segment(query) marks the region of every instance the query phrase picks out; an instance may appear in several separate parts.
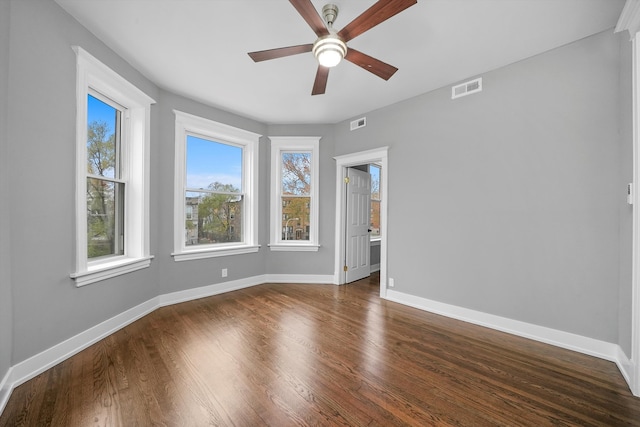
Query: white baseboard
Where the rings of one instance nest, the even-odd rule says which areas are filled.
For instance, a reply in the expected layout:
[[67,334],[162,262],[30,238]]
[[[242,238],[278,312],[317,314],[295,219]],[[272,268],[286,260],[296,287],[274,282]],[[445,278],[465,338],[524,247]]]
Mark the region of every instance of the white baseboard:
[[151,312],[158,307],[158,297],[149,300],[115,316],[37,354],[13,366],[9,382],[13,388],[36,376],[111,334]]
[[[332,275],[306,275],[269,274],[160,295],[119,314],[11,367],[0,383],[0,415],[4,409],[14,388],[133,322],[161,307],[254,286],[265,283],[301,283],[334,284],[336,278]],[[417,297],[388,289],[386,299],[423,310],[554,345],[615,362],[628,384],[636,368],[618,345],[497,316]]]
[[380,271],[380,265],[379,263],[377,264],[370,265],[370,271],[371,273],[375,272]]
[[9,368],[9,369],[0,383],[0,413],[1,415],[8,401],[14,386],[9,382],[9,378],[11,377],[13,368]]
[[161,307],[206,297],[216,295],[266,283],[264,275],[252,277],[225,282],[191,289],[164,294],[159,296],[159,306]]
[[616,363],[628,385],[634,368],[633,362],[625,354],[619,345],[571,333],[532,324],[465,308],[423,298],[388,289],[385,299],[422,310],[519,336],[611,361]]
[[115,316],[35,355],[11,367],[8,371],[0,384],[0,415],[4,409],[14,388],[81,351],[102,339],[155,310],[161,307],[219,294],[271,282],[282,283],[305,283],[332,284],[334,280],[334,275],[263,275],[226,282],[160,295]]
[[335,280],[334,275],[307,275],[285,274],[267,274],[265,277],[266,280],[265,283],[290,283],[313,284],[334,284]]
[[632,381],[634,370],[636,367],[634,363],[629,359],[620,346],[617,346],[617,352],[616,357],[614,361],[624,378],[627,384],[629,385],[632,392],[635,396],[640,397],[640,390],[634,390],[632,386]]

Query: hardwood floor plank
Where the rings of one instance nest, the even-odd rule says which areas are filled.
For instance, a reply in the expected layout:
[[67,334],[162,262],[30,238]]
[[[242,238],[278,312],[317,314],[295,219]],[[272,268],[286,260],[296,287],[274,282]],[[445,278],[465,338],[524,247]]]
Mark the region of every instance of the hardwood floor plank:
[[15,389],[0,420],[0,426],[198,426],[207,425],[230,426],[432,426],[640,426],[640,399],[633,397],[613,363],[381,300],[376,276],[345,286],[319,285],[267,284],[211,297],[160,308]]

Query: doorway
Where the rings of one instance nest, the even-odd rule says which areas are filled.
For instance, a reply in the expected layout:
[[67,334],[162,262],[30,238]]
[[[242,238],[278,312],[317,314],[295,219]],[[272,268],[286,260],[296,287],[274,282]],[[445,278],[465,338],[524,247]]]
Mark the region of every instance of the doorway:
[[385,195],[382,199],[380,205],[380,294],[382,298],[386,297],[387,283],[387,225],[388,187],[388,147],[381,148],[335,157],[336,163],[336,218],[335,241],[336,242],[334,280],[336,284],[341,285],[346,283],[346,275],[344,269],[344,263],[346,251],[346,223],[345,219],[346,211],[346,201],[347,195],[344,183],[348,173],[348,168],[365,164],[379,164],[383,171],[380,181],[380,191]]
[[345,272],[345,282],[350,283],[370,276],[371,272],[370,258],[371,252],[371,184],[372,180],[368,165],[347,168],[347,178],[344,184],[346,193],[345,202],[347,206],[345,216],[346,223],[344,268]]

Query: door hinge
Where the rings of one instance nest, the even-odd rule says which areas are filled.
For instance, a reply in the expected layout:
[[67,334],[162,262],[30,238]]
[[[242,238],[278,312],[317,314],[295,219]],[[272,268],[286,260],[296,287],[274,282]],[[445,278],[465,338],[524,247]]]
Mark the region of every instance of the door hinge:
[[347,184],[351,183],[350,182],[350,178],[349,177],[345,177],[344,179],[344,183]]
[[343,268],[343,271],[346,272],[348,271],[348,268],[346,264]]

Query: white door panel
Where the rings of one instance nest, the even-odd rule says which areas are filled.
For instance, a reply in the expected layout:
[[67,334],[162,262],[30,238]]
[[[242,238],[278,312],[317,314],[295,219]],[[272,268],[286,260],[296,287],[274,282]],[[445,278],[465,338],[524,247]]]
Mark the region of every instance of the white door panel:
[[347,262],[346,281],[348,283],[370,276],[370,239],[369,235],[371,184],[369,173],[355,169],[349,168],[347,170],[348,181],[347,186],[347,237],[346,258]]

